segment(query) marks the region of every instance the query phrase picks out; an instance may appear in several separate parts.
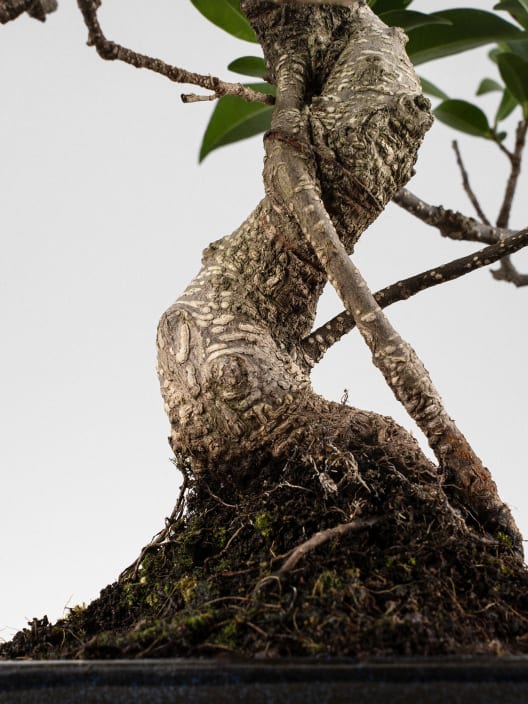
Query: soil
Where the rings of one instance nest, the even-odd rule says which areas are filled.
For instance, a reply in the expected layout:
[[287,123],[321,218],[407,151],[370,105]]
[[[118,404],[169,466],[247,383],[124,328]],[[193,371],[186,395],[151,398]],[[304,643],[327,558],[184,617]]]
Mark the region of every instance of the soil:
[[255,657],[308,656],[388,656],[528,653],[528,571],[506,535],[489,536],[458,509],[449,504],[435,477],[406,475],[385,458],[358,457],[358,466],[319,466],[301,459],[279,466],[270,461],[257,475],[231,477],[229,472],[198,479],[184,469],[186,488],[174,518],[133,565],[86,607],[77,607],[55,624],[39,617],[0,647],[0,658],[146,658],[231,655]]

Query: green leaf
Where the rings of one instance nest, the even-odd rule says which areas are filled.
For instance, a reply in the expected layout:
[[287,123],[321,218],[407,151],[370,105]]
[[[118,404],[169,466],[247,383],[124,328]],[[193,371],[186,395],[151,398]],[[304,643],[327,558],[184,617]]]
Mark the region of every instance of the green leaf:
[[237,38],[256,43],[257,39],[248,21],[240,9],[240,0],[191,0],[192,3],[201,14],[214,24]]
[[499,69],[501,76],[512,95],[522,107],[524,117],[528,118],[528,63],[520,57],[511,53],[502,53],[497,58]]
[[468,134],[485,138],[492,139],[492,132],[486,116],[480,108],[466,101],[460,100],[446,100],[439,105],[433,112],[435,116],[442,122],[453,128]]
[[449,21],[438,15],[432,15],[410,10],[390,10],[392,11],[381,13],[379,16],[382,21],[389,26],[396,26],[407,30],[428,25],[439,25],[437,24],[451,25]]
[[449,98],[447,94],[431,82],[426,79],[422,77],[419,77],[422,86],[422,90],[425,94],[437,97],[443,100],[448,100]]
[[451,26],[433,25],[423,26],[409,31],[409,41],[406,48],[411,59],[416,65],[436,59],[468,50],[489,43],[523,38],[526,34],[515,26],[492,13],[474,9],[453,9],[435,13],[431,16],[439,16],[451,22]]
[[264,78],[266,71],[266,64],[263,58],[252,56],[244,56],[232,61],[227,68],[231,71],[242,75],[261,78]]
[[[236,96],[224,96],[217,103],[205,132],[200,150],[199,161],[203,160],[210,152],[222,146],[245,139],[266,131],[270,126],[273,107],[262,103],[248,102]],[[255,90],[270,94],[275,94],[275,88],[266,82],[257,84],[246,84]]]
[[518,41],[514,41],[508,42],[504,44],[500,44],[499,47],[502,51],[509,51],[519,56],[526,61],[528,61],[528,33],[523,32],[524,39]]
[[494,80],[489,78],[484,78],[480,83],[476,92],[477,96],[483,95],[491,92],[498,91],[503,92],[503,87],[498,82]]
[[527,0],[503,0],[493,7],[494,10],[502,10],[507,12],[520,24],[526,29],[528,26],[528,4]]
[[506,88],[504,92],[495,117],[495,125],[507,118],[513,111],[518,105],[517,101],[508,89]]
[[414,0],[374,0],[371,6],[375,13],[379,15],[383,13],[388,12],[394,10],[398,10],[405,9]]
[[497,57],[501,52],[502,54],[502,50],[497,47],[492,48],[488,53],[488,57],[493,63],[497,64]]

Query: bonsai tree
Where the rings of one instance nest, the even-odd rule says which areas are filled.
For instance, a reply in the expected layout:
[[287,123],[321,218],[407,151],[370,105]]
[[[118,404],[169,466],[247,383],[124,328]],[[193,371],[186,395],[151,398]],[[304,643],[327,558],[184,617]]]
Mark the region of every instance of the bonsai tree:
[[[225,144],[265,130],[264,197],[237,230],[210,245],[203,253],[202,268],[163,316],[158,327],[158,370],[162,395],[171,426],[170,444],[184,479],[180,495],[164,529],[141,552],[137,560],[95,602],[54,625],[38,619],[4,648],[4,653],[65,656],[209,654],[224,651],[253,654],[523,652],[527,630],[526,577],[520,533],[490,474],[449,414],[423,363],[382,312],[385,306],[499,260],[494,276],[521,286],[527,281],[508,257],[528,243],[528,230],[508,230],[528,124],[527,7],[523,0],[500,3],[497,9],[510,14],[508,21],[488,11],[456,9],[426,15],[409,9],[409,0],[191,0],[202,13],[225,30],[259,42],[265,58],[244,56],[229,68],[265,81],[244,86],[189,72],[115,43],[106,37],[98,18],[99,1],[77,0],[93,45],[101,57],[156,71],[177,82],[195,84],[219,99],[203,141],[201,156]],[[477,218],[430,205],[406,189],[423,138],[432,123],[431,105],[424,92],[440,100],[433,113],[451,127],[495,142],[512,165],[496,224],[486,219],[457,151],[465,188],[477,211]],[[446,236],[488,245],[471,254],[372,293],[354,262],[354,245],[391,200]],[[309,374],[332,344],[356,327],[390,389],[422,431],[437,459],[432,463],[414,438],[389,417],[326,400],[313,391]],[[478,92],[500,91],[500,103],[493,123],[475,104],[451,98],[416,75],[414,65],[491,42],[502,82],[484,78]],[[328,281],[343,301],[344,312],[314,331],[316,305]],[[54,3],[6,3],[3,22],[26,10],[42,19]],[[512,148],[499,125],[515,108],[521,113]],[[193,94],[184,96],[186,103],[203,99]]]

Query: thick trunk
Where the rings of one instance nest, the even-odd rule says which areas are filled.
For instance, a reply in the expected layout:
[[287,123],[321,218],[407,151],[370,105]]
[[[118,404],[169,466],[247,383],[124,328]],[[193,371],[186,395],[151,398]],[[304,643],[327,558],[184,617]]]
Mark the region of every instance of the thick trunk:
[[219,471],[228,466],[257,470],[270,456],[287,462],[295,451],[320,463],[335,453],[380,453],[408,475],[434,474],[435,469],[420,452],[414,439],[389,419],[370,413],[330,403],[314,393],[309,377],[312,362],[303,343],[313,324],[316,306],[327,277],[338,290],[391,388],[423,429],[440,462],[441,472],[458,487],[455,496],[483,521],[505,526],[518,542],[519,535],[489,475],[446,413],[423,365],[385,319],[349,258],[357,239],[410,178],[422,138],[431,123],[429,108],[405,51],[405,35],[398,29],[386,27],[363,2],[352,2],[350,7],[298,7],[257,0],[241,1],[263,47],[270,79],[278,88],[271,131],[266,135],[265,198],[236,232],[214,243],[204,253],[202,270],[161,320],[158,336],[160,383],[172,430],[171,445],[178,457],[189,460],[194,472]]

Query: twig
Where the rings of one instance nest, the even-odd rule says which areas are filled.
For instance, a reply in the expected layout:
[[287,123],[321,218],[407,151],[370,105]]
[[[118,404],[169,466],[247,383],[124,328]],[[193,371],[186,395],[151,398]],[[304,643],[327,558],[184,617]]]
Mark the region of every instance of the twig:
[[225,545],[218,554],[209,556],[203,563],[204,567],[206,567],[208,563],[212,560],[217,560],[226,553],[233,542],[238,536],[242,530],[246,527],[246,523],[242,523],[239,527],[230,537]]
[[[497,226],[502,227],[507,227],[509,220],[513,201],[518,184],[522,161],[522,156],[525,145],[528,126],[528,120],[523,120],[518,123],[516,131],[516,138],[514,150],[509,156],[511,167],[510,174],[507,182],[502,204],[497,220]],[[491,272],[495,279],[509,282],[519,287],[528,285],[528,275],[524,275],[519,273],[511,261],[511,258],[508,256],[501,260],[499,268]]]
[[470,184],[469,177],[461,156],[457,141],[456,140],[452,142],[453,151],[455,151],[456,159],[461,173],[464,189],[478,216],[484,224],[490,225],[490,222],[485,215],[475,194]]
[[214,95],[212,99],[227,95],[234,95],[251,102],[259,102],[271,105],[275,102],[273,96],[253,90],[241,84],[228,83],[214,76],[198,74],[166,63],[162,61],[136,52],[107,39],[102,30],[97,17],[97,10],[100,4],[97,0],[77,0],[89,34],[88,44],[94,46],[101,57],[106,60],[117,60],[122,61],[137,68],[144,68],[162,75],[174,82],[193,84],[212,91]]
[[278,581],[280,585],[280,579],[284,574],[293,570],[302,558],[314,550],[330,540],[339,538],[351,532],[355,532],[363,529],[371,527],[382,520],[382,517],[373,517],[365,519],[358,519],[323,530],[317,532],[307,540],[295,547],[287,554],[288,556],[279,569],[275,572],[265,577],[258,582],[253,592],[255,594],[272,581]]
[[[479,251],[392,284],[373,295],[380,308],[385,308],[396,302],[405,300],[428,288],[451,281],[471,272],[500,260],[528,245],[528,228]],[[344,311],[314,331],[302,341],[303,349],[314,363],[319,361],[332,345],[355,327],[355,321],[350,313]],[[519,274],[510,262],[513,272],[510,272],[511,280],[518,286],[528,285],[528,276]],[[495,278],[502,278],[500,271],[492,272]]]
[[438,229],[441,235],[459,241],[473,241],[483,243],[492,244],[513,234],[513,230],[500,228],[489,225],[483,224],[472,218],[455,211],[449,210],[439,206],[433,206],[424,201],[408,190],[403,187],[392,201],[423,222]]
[[496,224],[499,227],[504,228],[508,226],[513,200],[516,190],[521,169],[522,155],[525,146],[526,134],[528,127],[528,120],[523,120],[518,123],[516,131],[516,138],[514,150],[509,156],[511,165],[510,174],[507,183],[503,200]]
[[30,16],[41,21],[45,21],[47,14],[57,10],[57,0],[0,0],[0,23],[4,24],[15,19],[20,15],[25,12]]
[[201,95],[189,93],[190,94],[182,94],[181,99],[185,104],[190,103],[198,102],[211,101],[216,100],[218,96],[215,94]]
[[353,531],[357,531],[371,527],[380,521],[382,517],[373,517],[366,519],[358,519],[323,530],[316,533],[310,538],[294,548],[276,573],[277,576],[281,576],[285,573],[293,570],[300,560],[313,550],[332,539],[340,537]]

